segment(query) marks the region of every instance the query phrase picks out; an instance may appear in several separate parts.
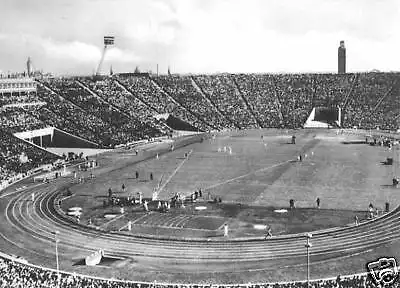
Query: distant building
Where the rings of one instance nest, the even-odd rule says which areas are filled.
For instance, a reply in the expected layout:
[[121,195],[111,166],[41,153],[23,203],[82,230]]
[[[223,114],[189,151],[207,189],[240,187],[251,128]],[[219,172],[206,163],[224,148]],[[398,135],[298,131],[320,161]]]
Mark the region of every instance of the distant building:
[[346,50],[343,39],[341,42],[340,40],[340,45],[338,49],[338,73],[341,74],[345,74],[346,72]]
[[27,64],[27,69],[28,77],[31,77],[32,76],[34,72],[32,62],[30,57],[29,56],[27,62],[26,66]]
[[25,78],[19,77],[21,78],[1,78],[0,81],[0,94],[2,95],[9,94],[13,95],[14,94],[20,95],[22,93],[36,93],[37,88],[36,87],[36,83],[33,78]]

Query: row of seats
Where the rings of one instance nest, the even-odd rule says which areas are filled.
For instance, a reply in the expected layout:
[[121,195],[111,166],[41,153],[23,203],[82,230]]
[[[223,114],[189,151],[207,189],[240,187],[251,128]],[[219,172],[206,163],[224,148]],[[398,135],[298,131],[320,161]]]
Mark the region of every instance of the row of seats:
[[124,130],[130,130],[139,131],[144,134],[141,137],[147,134],[157,136],[157,131],[152,131],[150,127],[154,127],[165,134],[168,130],[166,126],[156,120],[154,116],[158,113],[134,95],[127,90],[124,86],[110,78],[105,78],[99,81],[93,81],[87,78],[84,78],[79,81],[94,92],[96,96],[100,97],[103,106],[109,105],[108,110],[102,113],[107,115],[111,110],[117,117],[110,117],[109,122],[116,124],[119,127],[123,127]]
[[324,106],[340,106],[343,112],[343,128],[355,127],[368,129],[377,128],[388,130],[394,130],[399,128],[400,121],[398,111],[400,103],[400,75],[396,73],[364,73],[357,74],[232,74],[184,76],[118,76],[97,80],[86,78],[74,79],[70,78],[41,80],[49,89],[38,86],[38,95],[31,99],[47,101],[46,109],[58,114],[60,118],[71,121],[86,130],[87,138],[103,145],[113,145],[165,134],[165,125],[156,121],[154,115],[168,113],[202,130],[242,128],[301,128],[313,107]]
[[265,123],[269,123],[270,127],[284,127],[284,120],[282,114],[282,106],[275,94],[274,78],[270,75],[260,75],[256,74],[250,75],[242,74],[235,77],[239,87],[242,92],[244,97],[248,100],[250,107],[254,112],[255,116],[259,121],[263,127],[267,127]]
[[[160,113],[173,113],[176,117],[180,118],[201,129],[224,129],[237,128],[246,129],[259,127],[266,128],[300,128],[305,122],[313,107],[341,107],[343,113],[342,124],[344,128],[351,128],[355,126],[366,129],[377,128],[388,130],[395,130],[399,128],[400,124],[398,109],[400,102],[400,73],[362,73],[358,74],[233,74],[182,76],[175,76],[125,77],[121,80],[135,94],[144,99],[147,104],[155,108]],[[164,98],[170,98],[190,114],[201,121],[206,123],[208,127],[201,126],[183,113],[172,110],[165,101],[160,101],[160,94]],[[158,105],[164,102],[163,106]]]
[[201,119],[207,123],[211,129],[218,129],[220,130],[229,127],[229,123],[217,110],[202,94],[193,83],[191,78],[187,76],[162,76],[154,78],[154,79],[168,94],[198,118]]
[[229,129],[236,128],[245,129],[258,127],[267,128],[298,128],[303,125],[313,107],[324,106],[339,106],[343,108],[343,128],[357,127],[367,129],[397,130],[400,125],[400,75],[396,73],[363,73],[341,75],[333,74],[238,74],[162,76],[125,76],[105,77],[101,79],[79,78],[41,79],[35,94],[15,94],[6,99],[3,94],[2,99],[10,104],[42,101],[47,105],[3,107],[0,110],[0,128],[8,132],[18,132],[52,126],[81,137],[105,147],[112,147],[116,145],[169,134],[168,128],[162,120],[156,120],[155,115],[168,113],[203,131],[215,129]]
[[38,129],[46,127],[46,124],[33,115],[37,112],[34,112],[39,109],[38,106],[29,106],[27,107],[12,107],[0,108],[0,128],[6,129],[10,131],[16,132],[20,132],[30,130]]
[[194,76],[195,81],[204,93],[205,97],[209,98],[212,102],[224,116],[232,122],[238,127],[244,129],[257,127],[256,120],[251,114],[241,94],[232,78],[227,75],[220,75],[210,76],[200,75],[195,77]]
[[[102,138],[102,145],[110,146],[121,143],[123,141],[127,142],[136,140],[140,137],[136,137],[135,132],[138,131],[134,124],[124,115],[111,108],[109,104],[99,100],[99,98],[94,96],[78,85],[74,80],[68,79],[53,79],[44,83],[55,93],[50,95],[45,101],[50,105],[49,109],[53,110],[56,114],[65,115],[67,119],[71,120]],[[58,102],[49,102],[49,98],[55,98],[55,94],[59,97]],[[59,114],[60,109],[69,114]]]
[[377,127],[385,129],[397,129],[399,126],[399,121],[396,121],[395,117],[399,115],[400,94],[399,87],[400,83],[398,75],[392,74],[361,74],[354,86],[353,93],[354,97],[349,100],[349,104],[346,107],[346,114],[350,122],[357,126],[367,129],[373,129]]
[[[304,288],[308,287],[306,282],[251,284],[215,285],[205,284],[195,284],[191,285],[185,284],[163,284],[135,282],[96,279],[94,278],[68,274],[60,272],[60,278],[58,278],[57,272],[34,267],[18,262],[13,261],[5,258],[0,258],[0,287],[22,287],[26,288],[43,287],[54,288],[58,287],[65,288],[73,288],[77,287],[84,288],[140,288]],[[336,287],[349,288],[371,288],[376,286],[369,277],[363,276],[358,276],[342,278],[339,276],[333,280],[321,280],[311,281],[310,287],[317,288],[332,288]],[[399,284],[393,284],[393,288],[399,287]]]
[[10,179],[19,174],[23,174],[41,165],[53,163],[58,157],[46,151],[29,144],[12,135],[12,133],[0,128],[0,182]]
[[4,93],[0,94],[0,106],[17,103],[29,103],[36,102],[40,101],[39,98],[35,92],[26,92],[28,93],[22,92],[24,93]]
[[[123,113],[106,101],[101,100],[98,96],[90,93],[79,85],[72,79],[53,79],[42,82],[46,87],[38,86],[38,96],[48,103],[46,109],[58,115],[57,118],[61,118],[60,124],[65,120],[72,122],[82,130],[87,131],[80,136],[97,143],[103,146],[110,147],[120,144],[163,135],[158,129],[143,122],[134,117],[130,117]],[[55,126],[62,130],[67,130],[65,125]]]
[[163,114],[166,113],[171,114],[180,119],[204,131],[209,129],[209,126],[204,122],[200,120],[186,109],[178,102],[163,90],[152,78],[146,77],[118,77],[117,81],[127,89],[135,97],[140,100],[159,114]]

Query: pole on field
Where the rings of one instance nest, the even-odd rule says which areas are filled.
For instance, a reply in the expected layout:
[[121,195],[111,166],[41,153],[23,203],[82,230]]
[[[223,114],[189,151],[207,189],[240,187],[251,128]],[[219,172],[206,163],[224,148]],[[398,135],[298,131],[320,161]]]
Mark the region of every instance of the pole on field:
[[310,255],[309,251],[312,246],[311,242],[310,244],[310,239],[312,238],[312,234],[311,233],[307,233],[305,234],[306,238],[306,245],[305,245],[307,252],[307,286],[308,288],[310,287],[309,283],[310,277]]
[[59,233],[59,231],[54,231],[55,243],[56,262],[57,270],[58,286],[59,288],[60,286],[60,278],[59,267],[58,250],[58,246],[59,238],[58,240],[57,236]]

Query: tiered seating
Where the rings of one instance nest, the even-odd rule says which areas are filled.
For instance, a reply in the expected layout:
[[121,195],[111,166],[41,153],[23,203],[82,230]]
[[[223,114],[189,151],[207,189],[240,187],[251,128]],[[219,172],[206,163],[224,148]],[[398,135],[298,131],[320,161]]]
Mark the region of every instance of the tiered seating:
[[118,80],[131,92],[137,97],[161,114],[167,113],[172,115],[204,131],[210,128],[209,126],[203,122],[198,120],[196,117],[176,103],[172,98],[161,91],[153,82],[154,81],[147,77],[119,77]]
[[[153,116],[155,115],[155,111],[141,101],[134,97],[129,93],[124,90],[111,78],[105,78],[100,81],[93,81],[87,78],[82,78],[80,81],[105,101],[115,107],[117,108],[112,110],[112,108],[107,111],[101,111],[107,113],[111,110],[115,113],[115,116],[119,116],[120,121],[124,120],[126,123],[121,123],[122,127],[128,123],[135,127],[129,127],[129,129],[140,131],[147,135],[154,137],[163,135],[161,133],[152,127],[156,127],[160,130],[164,130],[164,134],[166,133],[165,128],[161,126]],[[116,121],[113,117],[111,120]],[[125,114],[129,115],[129,119],[126,115]],[[119,111],[115,110],[119,109]]]
[[[150,283],[109,280],[87,277],[80,275],[74,275],[61,272],[59,282],[57,272],[26,265],[21,263],[12,261],[4,258],[0,258],[0,287],[22,287],[27,288],[40,287],[57,288],[55,287],[68,288],[76,287],[85,288],[112,288],[116,287],[123,288],[153,288],[157,287],[162,288],[183,288],[187,287],[210,288],[211,284],[167,284],[157,283],[155,286],[154,282]],[[372,288],[377,286],[369,277],[364,276],[342,277],[338,276],[336,279],[311,281],[309,287],[328,288],[338,287],[365,288]],[[306,282],[290,282],[288,283],[274,283],[242,284],[212,285],[217,288],[228,288],[232,287],[241,288],[304,288],[308,287]],[[397,288],[400,286],[398,283],[394,283],[392,288]]]
[[253,128],[258,126],[247,107],[240,94],[233,80],[227,75],[214,75],[212,76],[204,75],[194,77],[195,81],[206,95],[226,117],[236,124],[236,126],[243,128]]
[[246,74],[234,75],[237,84],[238,84],[243,95],[247,100],[256,117],[264,128],[283,128],[283,120],[281,114],[281,106],[275,94],[276,92],[274,82],[274,75]]
[[389,130],[396,130],[400,128],[400,77],[397,76],[394,85],[387,95],[382,101],[379,105],[374,113],[379,115],[380,121],[378,124],[378,127]]
[[9,179],[17,174],[26,172],[34,168],[44,164],[49,164],[56,160],[58,157],[25,142],[17,138],[10,133],[0,128],[0,182]]
[[26,107],[22,108],[20,107],[16,107],[0,108],[0,129],[6,129],[13,132],[18,132],[43,128],[47,126],[47,125],[37,118],[32,115],[39,107],[33,106],[35,107]]
[[391,98],[386,95],[393,87],[395,80],[394,74],[382,73],[364,73],[358,75],[358,80],[355,84],[353,92],[353,96],[349,101],[346,107],[346,127],[358,126],[358,127],[366,129],[374,129],[379,126],[382,129],[387,129],[391,127],[385,120],[383,111],[387,112],[394,108],[393,103],[384,103],[378,111],[374,109],[380,100],[384,100],[384,97]]
[[[174,113],[176,117],[180,118],[193,125],[198,126],[185,110],[174,109],[178,106],[172,101],[168,101],[168,96],[159,90],[163,90],[184,106],[192,113],[213,127],[224,128],[232,128],[232,122],[237,127],[244,128],[264,127],[274,127],[297,128],[302,127],[313,107],[342,107],[343,127],[351,127],[356,125],[362,128],[374,128],[378,126],[383,129],[397,129],[399,124],[399,117],[393,106],[399,104],[399,86],[394,87],[394,83],[400,83],[398,74],[382,73],[368,73],[364,74],[290,74],[258,75],[254,74],[242,75],[226,75],[170,76],[155,77],[150,79],[146,77],[127,77],[119,80],[125,85],[139,98],[159,112]],[[152,81],[158,82],[152,86]]]
[[344,107],[345,102],[347,97],[351,91],[352,85],[355,80],[356,76],[355,74],[316,74],[314,79],[313,98],[313,106],[326,106],[324,107],[337,106]]
[[[100,140],[99,144],[104,145],[109,145],[116,141],[111,141],[110,131],[108,131],[104,126],[110,127],[102,121],[96,117],[88,113],[57,95],[38,85],[38,94],[41,99],[47,103],[47,109],[57,115],[57,118],[53,120],[61,124],[65,123],[64,120],[59,119],[64,119],[75,124],[74,125],[82,128],[78,130],[85,130],[86,132],[81,137],[89,139],[98,139]],[[63,131],[66,126],[55,126]],[[104,130],[101,129],[104,127]]]
[[38,86],[38,97],[33,94],[31,99],[22,97],[8,100],[11,105],[16,101],[31,101],[42,100],[48,103],[46,108],[35,109],[9,108],[2,112],[2,127],[12,128],[14,132],[57,124],[59,128],[71,133],[78,132],[84,138],[106,146],[124,143],[148,137],[159,136],[166,133],[166,127],[155,120],[155,114],[168,113],[202,130],[213,128],[222,129],[237,127],[244,128],[261,127],[276,127],[295,128],[302,127],[313,107],[326,106],[340,106],[343,110],[343,127],[398,129],[400,117],[395,107],[399,106],[400,77],[398,73],[364,73],[343,75],[331,74],[225,75],[173,76],[150,77],[146,76],[122,76],[95,81],[86,78],[78,80],[91,91],[81,87],[75,79],[50,79],[44,82],[57,94],[53,94],[42,87]]
[[70,101],[79,107],[85,110],[90,118],[89,123],[94,127],[106,132],[110,137],[114,144],[131,142],[145,137],[146,136],[157,136],[155,135],[146,135],[149,133],[156,133],[156,129],[152,129],[147,125],[145,125],[136,119],[130,118],[123,114],[119,111],[112,107],[106,102],[82,88],[77,82],[71,79],[64,79],[60,80],[55,80],[50,83],[57,94]]
[[16,93],[12,94],[10,93],[0,94],[0,106],[10,104],[22,103],[26,103],[39,102],[40,100],[36,93],[31,92],[33,93]]
[[113,144],[117,143],[124,139],[130,140],[115,126],[123,125],[126,123],[124,117],[119,118],[119,113],[115,111],[109,110],[109,106],[103,103],[76,84],[74,80],[70,79],[63,79],[57,80],[55,79],[48,83],[53,91],[65,99],[70,101],[77,106],[75,107],[67,101],[63,101],[78,113],[84,112],[86,116],[87,121],[85,121],[95,132],[99,134],[103,133],[109,135],[112,140]]
[[[390,79],[388,74],[385,78],[385,82],[381,82],[377,81],[375,85],[376,89],[380,89],[376,92],[374,92],[376,96],[376,102],[372,105],[371,109],[371,113],[372,117],[365,117],[361,124],[367,126],[366,122],[370,128],[374,128],[378,127],[385,130],[395,130],[399,129],[400,125],[400,121],[399,117],[400,113],[400,75],[391,75]],[[369,97],[367,94],[365,97]]]
[[50,126],[58,128],[73,135],[76,135],[85,139],[91,141],[95,143],[102,144],[104,140],[104,138],[90,130],[85,128],[81,126],[75,122],[64,118],[60,115],[52,111],[45,107],[41,107],[40,109],[34,111],[34,116]]
[[207,101],[199,91],[193,86],[191,78],[188,76],[161,76],[154,79],[163,87],[163,89],[177,101],[187,108],[188,110],[197,115],[198,118],[203,119],[207,123],[214,129],[223,129],[229,125],[227,120],[221,115],[219,113],[212,104]]
[[299,128],[305,123],[312,109],[313,89],[313,74],[279,74],[274,77],[275,84],[278,98],[281,104],[281,110],[283,115],[285,127],[288,128]]

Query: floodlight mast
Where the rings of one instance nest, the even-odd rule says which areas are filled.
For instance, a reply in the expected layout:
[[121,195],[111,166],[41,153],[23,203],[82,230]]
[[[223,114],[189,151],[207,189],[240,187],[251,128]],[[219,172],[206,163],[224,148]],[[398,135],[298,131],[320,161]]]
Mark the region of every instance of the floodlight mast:
[[101,68],[104,60],[107,47],[107,45],[104,45],[104,47],[101,57],[100,61],[96,70],[96,75],[99,75],[100,73]]
[[104,36],[104,48],[101,57],[100,61],[96,70],[96,76],[100,75],[101,68],[104,61],[105,56],[108,46],[110,46],[114,45],[114,36]]

